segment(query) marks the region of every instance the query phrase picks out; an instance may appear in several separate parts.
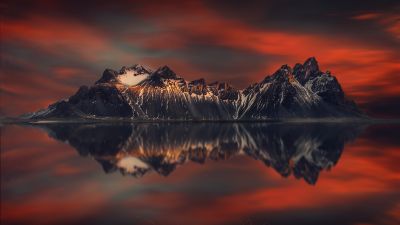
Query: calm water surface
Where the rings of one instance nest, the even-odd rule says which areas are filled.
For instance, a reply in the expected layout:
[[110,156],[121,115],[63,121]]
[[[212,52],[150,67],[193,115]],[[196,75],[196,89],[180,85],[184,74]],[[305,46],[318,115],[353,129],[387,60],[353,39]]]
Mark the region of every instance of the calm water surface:
[[33,126],[8,125],[1,127],[1,224],[200,224],[260,224],[264,225],[285,224],[371,224],[400,225],[400,125],[322,124],[215,123],[141,123],[136,124],[40,124]]

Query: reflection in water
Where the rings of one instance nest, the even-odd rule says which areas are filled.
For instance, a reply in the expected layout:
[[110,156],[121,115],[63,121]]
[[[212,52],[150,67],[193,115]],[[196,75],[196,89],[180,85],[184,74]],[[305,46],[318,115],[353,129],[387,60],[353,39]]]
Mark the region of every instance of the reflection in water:
[[362,126],[338,124],[300,124],[234,123],[140,123],[138,124],[43,124],[37,125],[47,130],[51,137],[69,144],[75,148],[81,156],[91,156],[99,162],[107,173],[118,170],[123,174],[129,174],[135,177],[140,177],[150,172],[154,171],[164,176],[168,176],[179,166],[191,161],[202,164],[209,160],[224,160],[240,154],[262,161],[265,165],[273,168],[284,177],[292,175],[298,178],[303,178],[308,184],[316,184],[320,171],[329,169],[337,163],[346,143],[355,139],[362,130]]
[[[1,183],[0,224],[140,224],[173,225],[178,224],[211,225],[242,224],[266,225],[300,224],[355,225],[363,224],[386,225],[400,225],[400,163],[399,125],[372,125],[365,128],[361,125],[325,124],[285,124],[223,123],[218,124],[206,123],[143,123],[138,124],[37,124],[33,127],[9,125],[1,127]],[[319,172],[333,166],[331,171],[322,173],[316,185],[310,185],[306,182],[299,182],[295,177],[315,182]],[[139,179],[133,179],[129,176],[120,176],[119,171],[127,175],[144,176]],[[115,173],[106,174],[99,168],[103,164],[106,170]],[[280,174],[290,178],[282,179]],[[361,134],[355,139],[361,129]]]

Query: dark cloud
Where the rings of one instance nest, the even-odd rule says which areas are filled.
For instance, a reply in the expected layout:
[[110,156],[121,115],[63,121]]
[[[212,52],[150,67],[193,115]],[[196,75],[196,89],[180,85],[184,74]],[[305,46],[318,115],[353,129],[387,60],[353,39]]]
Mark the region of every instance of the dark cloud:
[[[359,100],[358,104],[361,109],[368,115],[372,117],[379,118],[399,118],[400,114],[400,96],[399,94],[400,90],[396,84],[400,82],[400,73],[397,69],[383,74],[375,77],[376,79],[369,82],[362,83],[357,85],[353,85],[351,98]],[[373,71],[369,74],[365,74],[364,76],[373,76]]]
[[367,224],[385,224],[382,218],[389,219],[394,222],[396,220],[396,216],[388,217],[387,213],[396,208],[396,205],[399,199],[399,195],[395,193],[385,193],[383,194],[378,194],[369,196],[366,198],[356,199],[350,202],[346,205],[340,205],[340,207],[333,205],[327,205],[317,208],[296,208],[292,210],[285,210],[267,213],[260,213],[248,216],[248,221],[246,222],[240,221],[233,224],[295,224],[304,225],[302,224],[315,225],[319,224],[334,225],[339,224],[343,225],[360,224],[366,223]]
[[189,65],[197,70],[200,74],[205,75],[208,81],[228,81],[237,87],[241,88],[245,88],[251,81],[256,79],[256,76],[267,75],[265,69],[270,63],[275,61],[281,57],[277,56],[270,56],[245,50],[241,50],[218,46],[199,44],[194,44],[187,47],[176,53],[177,57],[179,57]]
[[[243,80],[247,84],[251,78],[251,76],[256,76],[267,62],[264,58],[256,55],[257,54],[242,53],[239,51],[229,50],[211,49],[205,48],[198,51],[197,54],[185,59],[189,61],[189,64],[195,68],[203,73],[208,75],[209,79],[216,80],[227,80],[232,79],[232,81],[239,79],[239,83],[236,83],[236,85],[243,86]],[[220,64],[215,63],[215,59],[222,61]],[[244,60],[248,61],[248,63],[243,63]],[[207,58],[208,55],[211,58]]]
[[[400,128],[400,124],[380,124],[376,125],[372,125],[367,127],[362,136],[360,136],[360,139],[364,139],[371,143],[371,145],[376,147],[376,149],[388,149],[392,146],[394,150],[398,146],[400,146],[400,134],[397,132]],[[384,154],[384,152],[380,152],[372,151],[370,152],[376,155],[377,154]],[[391,158],[395,161],[397,159],[395,158]],[[397,166],[397,161],[395,163]]]
[[399,118],[400,114],[400,96],[375,96],[377,97],[370,98],[367,102],[360,104],[360,106],[367,114],[373,116],[371,117],[386,118]]
[[[366,110],[374,115],[381,115],[387,109],[394,115],[398,112],[396,104],[388,100],[383,108],[380,101],[368,98],[372,96],[400,96],[400,92],[385,76],[390,73],[398,77],[399,45],[400,35],[396,23],[398,19],[396,12],[400,7],[398,1],[296,1],[253,1],[249,2],[237,1],[144,1],[124,0],[115,2],[90,0],[86,1],[39,0],[37,1],[7,0],[1,2],[2,24],[1,45],[2,71],[11,71],[20,79],[6,85],[26,87],[38,84],[44,79],[77,87],[82,84],[90,84],[97,79],[105,68],[118,69],[123,66],[139,63],[155,68],[164,65],[170,66],[179,74],[188,79],[203,77],[209,80],[225,80],[240,88],[261,80],[265,75],[273,73],[280,65],[301,62],[311,56],[316,56],[319,60],[322,69],[329,69],[338,77],[346,93],[360,101]],[[60,96],[49,92],[51,83],[46,83],[33,88],[42,90],[42,95],[54,100]],[[14,114],[29,110],[35,105],[31,104],[28,110],[22,107],[3,110],[10,114]],[[8,87],[2,87],[1,92],[7,101],[11,101],[5,93],[10,93]],[[23,78],[28,74],[37,82],[26,83]],[[25,101],[23,98],[19,99],[14,96],[13,101]],[[46,107],[38,104],[37,108]]]
[[[84,84],[89,84],[92,80],[96,78],[103,68],[98,68],[94,65],[81,60],[80,58],[74,57],[76,55],[70,52],[69,54],[67,49],[59,50],[64,51],[62,56],[42,51],[40,48],[36,48],[32,46],[25,46],[17,41],[9,42],[3,47],[2,61],[2,71],[7,72],[11,72],[20,77],[22,83],[24,82],[24,78],[35,76],[32,74],[40,74],[43,78],[50,79],[56,79],[60,82],[78,87]],[[81,74],[75,79],[72,77],[57,77],[53,69],[60,68],[72,67],[78,71],[85,71],[85,73]],[[4,82],[8,77],[3,77]]]
[[385,27],[378,23],[371,23],[371,21],[358,21],[353,19],[354,16],[369,12],[384,13],[386,17],[396,15],[400,9],[400,4],[397,0],[379,1],[370,0],[366,1],[327,1],[311,0],[305,1],[283,0],[273,0],[271,1],[231,1],[227,2],[221,1],[207,1],[209,5],[222,14],[231,18],[239,19],[255,26],[266,28],[282,30],[283,29],[298,32],[307,32],[317,34],[323,34],[331,36],[341,36],[341,38],[356,38],[363,42],[389,47],[399,43],[399,40],[386,32]]

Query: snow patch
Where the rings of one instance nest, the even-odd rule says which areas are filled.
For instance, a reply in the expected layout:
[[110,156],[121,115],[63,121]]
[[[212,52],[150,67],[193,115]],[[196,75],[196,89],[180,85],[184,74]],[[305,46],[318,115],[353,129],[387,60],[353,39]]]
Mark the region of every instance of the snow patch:
[[118,76],[118,80],[123,84],[129,86],[133,86],[138,84],[143,81],[149,77],[149,74],[146,73],[140,74],[133,70],[127,70],[125,73]]
[[117,166],[124,169],[128,172],[134,172],[137,168],[141,168],[145,169],[149,168],[149,166],[138,158],[129,156],[130,157],[127,157],[123,158],[117,162]]

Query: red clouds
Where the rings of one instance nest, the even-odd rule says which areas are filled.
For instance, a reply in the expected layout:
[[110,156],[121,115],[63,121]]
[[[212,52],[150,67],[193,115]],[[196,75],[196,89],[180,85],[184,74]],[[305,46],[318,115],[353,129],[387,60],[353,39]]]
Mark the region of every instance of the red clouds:
[[[256,80],[252,74],[242,74],[249,78],[247,84],[235,84],[242,87],[262,79],[265,75],[273,73],[279,66],[286,63],[293,65],[297,62],[302,62],[310,56],[316,56],[320,63],[320,67],[332,71],[338,78],[347,93],[360,101],[364,101],[368,95],[399,95],[400,91],[392,82],[394,77],[395,81],[399,77],[400,69],[399,54],[394,49],[381,47],[371,44],[362,40],[352,39],[346,36],[342,37],[338,34],[317,34],[313,33],[273,29],[260,29],[241,22],[239,18],[235,20],[223,18],[215,12],[203,7],[199,6],[195,12],[188,15],[184,13],[177,16],[167,14],[171,17],[160,21],[157,25],[168,31],[174,32],[141,39],[145,45],[156,50],[162,50],[166,48],[171,51],[190,45],[190,39],[195,39],[215,45],[255,52],[266,55],[280,56],[280,60],[266,61],[264,69],[258,72]],[[374,19],[382,15],[375,13],[369,13],[352,18],[360,20]],[[377,86],[376,91],[368,90],[369,85]],[[242,63],[247,63],[245,58]],[[164,39],[166,43],[162,45]],[[215,63],[224,63],[220,61]],[[186,34],[181,36],[178,34]]]
[[363,13],[365,14],[360,14],[353,17],[352,18],[356,20],[369,20],[374,21],[379,24],[385,27],[385,30],[396,38],[400,40],[400,15],[395,13]]
[[61,57],[65,54],[72,54],[84,60],[94,62],[98,54],[109,49],[109,44],[106,37],[92,27],[83,25],[75,21],[55,19],[34,15],[29,17],[29,20],[16,20],[6,21],[3,26],[5,34],[3,37],[3,41],[18,41],[23,45],[27,47],[33,47],[37,48],[45,54],[51,54],[57,57]]
[[[314,221],[318,219],[320,214],[324,215],[319,224],[335,218],[344,220],[348,217],[354,219],[347,223],[343,222],[337,224],[358,224],[363,221],[386,220],[385,224],[399,224],[398,188],[400,177],[398,171],[400,156],[397,144],[390,143],[397,140],[395,136],[383,140],[375,137],[384,131],[390,132],[395,126],[377,130],[359,138],[354,143],[347,145],[337,164],[329,171],[322,171],[316,186],[311,186],[302,180],[292,177],[282,178],[276,171],[260,162],[243,155],[220,161],[207,161],[204,165],[192,162],[185,164],[178,168],[166,178],[155,173],[149,174],[141,178],[125,177],[117,172],[113,174],[104,174],[100,165],[89,157],[78,156],[78,152],[66,144],[50,139],[46,133],[35,128],[8,126],[2,131],[2,190],[1,221],[7,223],[52,224],[69,223],[85,220],[103,221],[111,217],[115,221],[130,221],[142,224],[222,224],[243,223],[260,215],[267,219],[277,216],[281,221],[297,212],[307,215]],[[358,213],[364,214],[361,219],[357,217]],[[23,141],[14,137],[25,137]],[[383,200],[375,203],[374,198]]]
[[[362,104],[371,97],[382,96],[389,97],[400,96],[400,91],[394,83],[399,80],[400,66],[398,43],[399,33],[399,19],[397,14],[381,11],[353,12],[330,18],[330,20],[345,21],[352,26],[352,31],[338,29],[335,22],[327,23],[320,27],[310,28],[318,19],[309,22],[308,27],[287,15],[287,21],[283,17],[281,24],[293,24],[289,26],[277,26],[271,23],[277,19],[272,16],[263,23],[256,17],[249,23],[250,16],[228,16],[222,11],[203,1],[191,1],[184,3],[174,3],[164,4],[157,2],[128,2],[116,11],[115,7],[108,4],[93,4],[88,12],[80,13],[85,6],[57,2],[53,4],[39,4],[21,17],[8,17],[2,22],[3,32],[1,39],[3,50],[0,55],[6,62],[2,69],[2,102],[12,101],[19,105],[10,107],[5,103],[1,114],[14,116],[21,113],[42,108],[62,97],[67,97],[82,84],[89,84],[94,82],[106,67],[117,69],[124,65],[139,63],[155,67],[168,65],[180,75],[189,79],[203,77],[210,81],[226,80],[239,88],[243,88],[272,73],[283,64],[293,65],[315,55],[323,70],[329,70],[338,77],[346,93]],[[23,90],[36,90],[38,95],[47,101],[29,100],[23,98]],[[369,28],[374,36],[363,38],[358,31],[365,32],[368,36]],[[15,79],[10,79],[5,75],[9,71],[15,72]],[[253,13],[262,16],[261,8]],[[329,14],[321,12],[321,20]],[[69,15],[67,10],[72,10],[73,14]],[[59,95],[51,92],[54,88]],[[26,73],[31,77],[25,80]],[[18,92],[18,96],[9,94]]]

